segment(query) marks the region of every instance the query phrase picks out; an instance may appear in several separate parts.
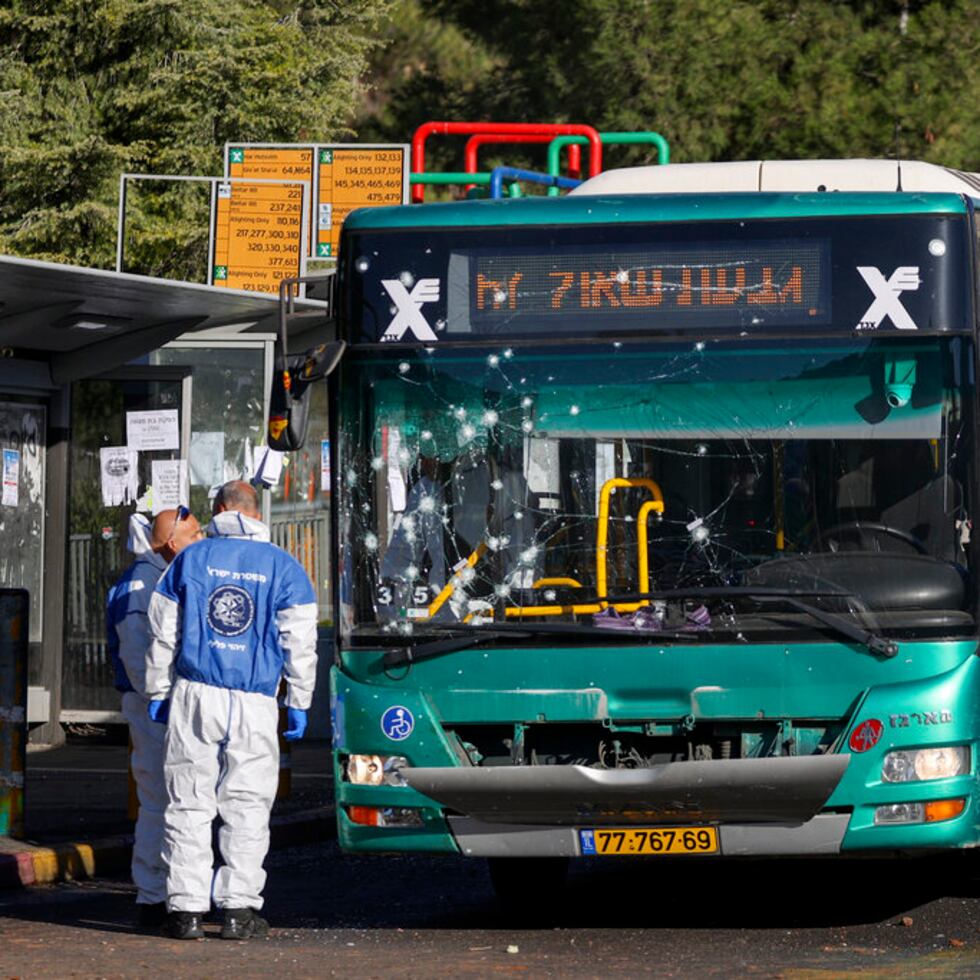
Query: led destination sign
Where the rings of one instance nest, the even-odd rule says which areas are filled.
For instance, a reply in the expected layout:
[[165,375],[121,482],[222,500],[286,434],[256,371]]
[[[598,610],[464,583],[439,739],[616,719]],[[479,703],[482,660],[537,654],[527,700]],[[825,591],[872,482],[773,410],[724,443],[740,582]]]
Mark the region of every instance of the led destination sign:
[[826,241],[775,241],[760,245],[710,244],[658,250],[554,249],[548,254],[490,255],[470,252],[470,318],[474,327],[490,329],[501,321],[536,321],[591,322],[597,319],[641,318],[648,323],[668,319],[679,326],[739,322],[775,324],[827,322],[830,318],[828,248]]
[[345,256],[339,273],[348,289],[340,304],[340,330],[351,343],[426,343],[495,338],[510,340],[573,337],[672,335],[702,331],[739,336],[885,332],[912,336],[919,332],[972,331],[974,323],[970,275],[970,228],[963,215],[930,214],[700,222],[647,223],[457,227],[367,227],[364,215],[345,231]]

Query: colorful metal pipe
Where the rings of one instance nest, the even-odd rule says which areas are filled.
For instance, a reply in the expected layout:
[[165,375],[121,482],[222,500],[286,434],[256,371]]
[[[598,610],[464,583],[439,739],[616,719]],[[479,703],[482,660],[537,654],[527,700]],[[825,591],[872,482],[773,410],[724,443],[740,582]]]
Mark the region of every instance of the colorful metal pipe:
[[[650,131],[640,132],[615,132],[601,133],[600,138],[603,145],[611,144],[634,145],[640,144],[653,145],[657,148],[658,165],[668,164],[670,159],[668,142],[661,134]],[[550,174],[557,175],[561,172],[560,161],[561,150],[567,146],[569,150],[569,173],[574,176],[572,153],[586,142],[582,137],[572,136],[560,136],[553,139],[549,145],[547,169]],[[548,196],[555,196],[559,193],[557,187],[548,190]]]
[[556,138],[548,134],[536,134],[520,136],[493,133],[481,134],[472,135],[466,142],[464,152],[464,167],[467,172],[478,172],[478,151],[480,147],[489,144],[544,144],[552,142]]
[[510,167],[497,167],[491,172],[490,191],[490,197],[495,199],[503,197],[503,186],[504,180],[524,181],[559,188],[571,189],[582,183],[581,181],[539,172]]
[[[542,144],[549,143],[555,138],[548,134],[532,134],[523,136],[494,133],[482,134],[472,135],[466,142],[464,152],[464,167],[467,172],[479,173],[478,160],[478,151],[481,146],[489,144]],[[470,191],[474,185],[466,186],[466,191]]]
[[472,184],[486,186],[490,184],[491,176],[490,172],[479,172],[475,173],[465,172],[436,172],[416,173],[412,172],[410,176],[410,184],[429,185]]
[[[412,170],[417,173],[425,172],[425,144],[430,135],[467,135],[484,134],[517,135],[547,134],[552,136],[573,135],[586,137],[590,147],[589,176],[595,176],[602,171],[602,145],[598,131],[592,126],[573,124],[554,124],[450,122],[440,122],[430,121],[418,127],[412,139]],[[424,185],[417,184],[412,187],[412,200],[416,203],[424,202]]]

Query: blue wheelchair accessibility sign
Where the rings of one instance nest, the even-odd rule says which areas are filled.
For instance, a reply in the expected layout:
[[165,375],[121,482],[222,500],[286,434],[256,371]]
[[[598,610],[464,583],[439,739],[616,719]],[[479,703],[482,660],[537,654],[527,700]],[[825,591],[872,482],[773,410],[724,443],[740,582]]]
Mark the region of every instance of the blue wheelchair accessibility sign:
[[395,741],[401,741],[408,737],[413,731],[415,722],[410,710],[402,706],[392,706],[385,711],[381,719],[381,728],[386,737]]

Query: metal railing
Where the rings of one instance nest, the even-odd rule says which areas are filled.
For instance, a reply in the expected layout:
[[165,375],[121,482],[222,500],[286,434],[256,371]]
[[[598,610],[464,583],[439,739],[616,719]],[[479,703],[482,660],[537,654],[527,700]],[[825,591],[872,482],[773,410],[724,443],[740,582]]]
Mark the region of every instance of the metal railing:
[[316,591],[320,622],[331,620],[329,572],[330,540],[330,527],[329,510],[303,513],[273,513],[270,523],[271,541],[291,554],[303,566]]

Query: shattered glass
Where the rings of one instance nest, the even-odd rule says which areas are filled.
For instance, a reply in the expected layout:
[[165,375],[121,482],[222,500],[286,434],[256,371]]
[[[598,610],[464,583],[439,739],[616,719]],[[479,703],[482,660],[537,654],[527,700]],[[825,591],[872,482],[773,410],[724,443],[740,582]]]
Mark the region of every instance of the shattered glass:
[[449,624],[528,623],[605,625],[615,631],[683,630],[728,642],[778,641],[827,631],[802,609],[752,597],[785,592],[889,635],[908,638],[968,633],[973,623],[974,546],[970,535],[976,503],[973,448],[974,354],[968,338],[866,334],[833,340],[777,338],[496,342],[491,338],[450,346],[360,348],[344,359],[340,384],[340,626],[346,640],[434,635]]

